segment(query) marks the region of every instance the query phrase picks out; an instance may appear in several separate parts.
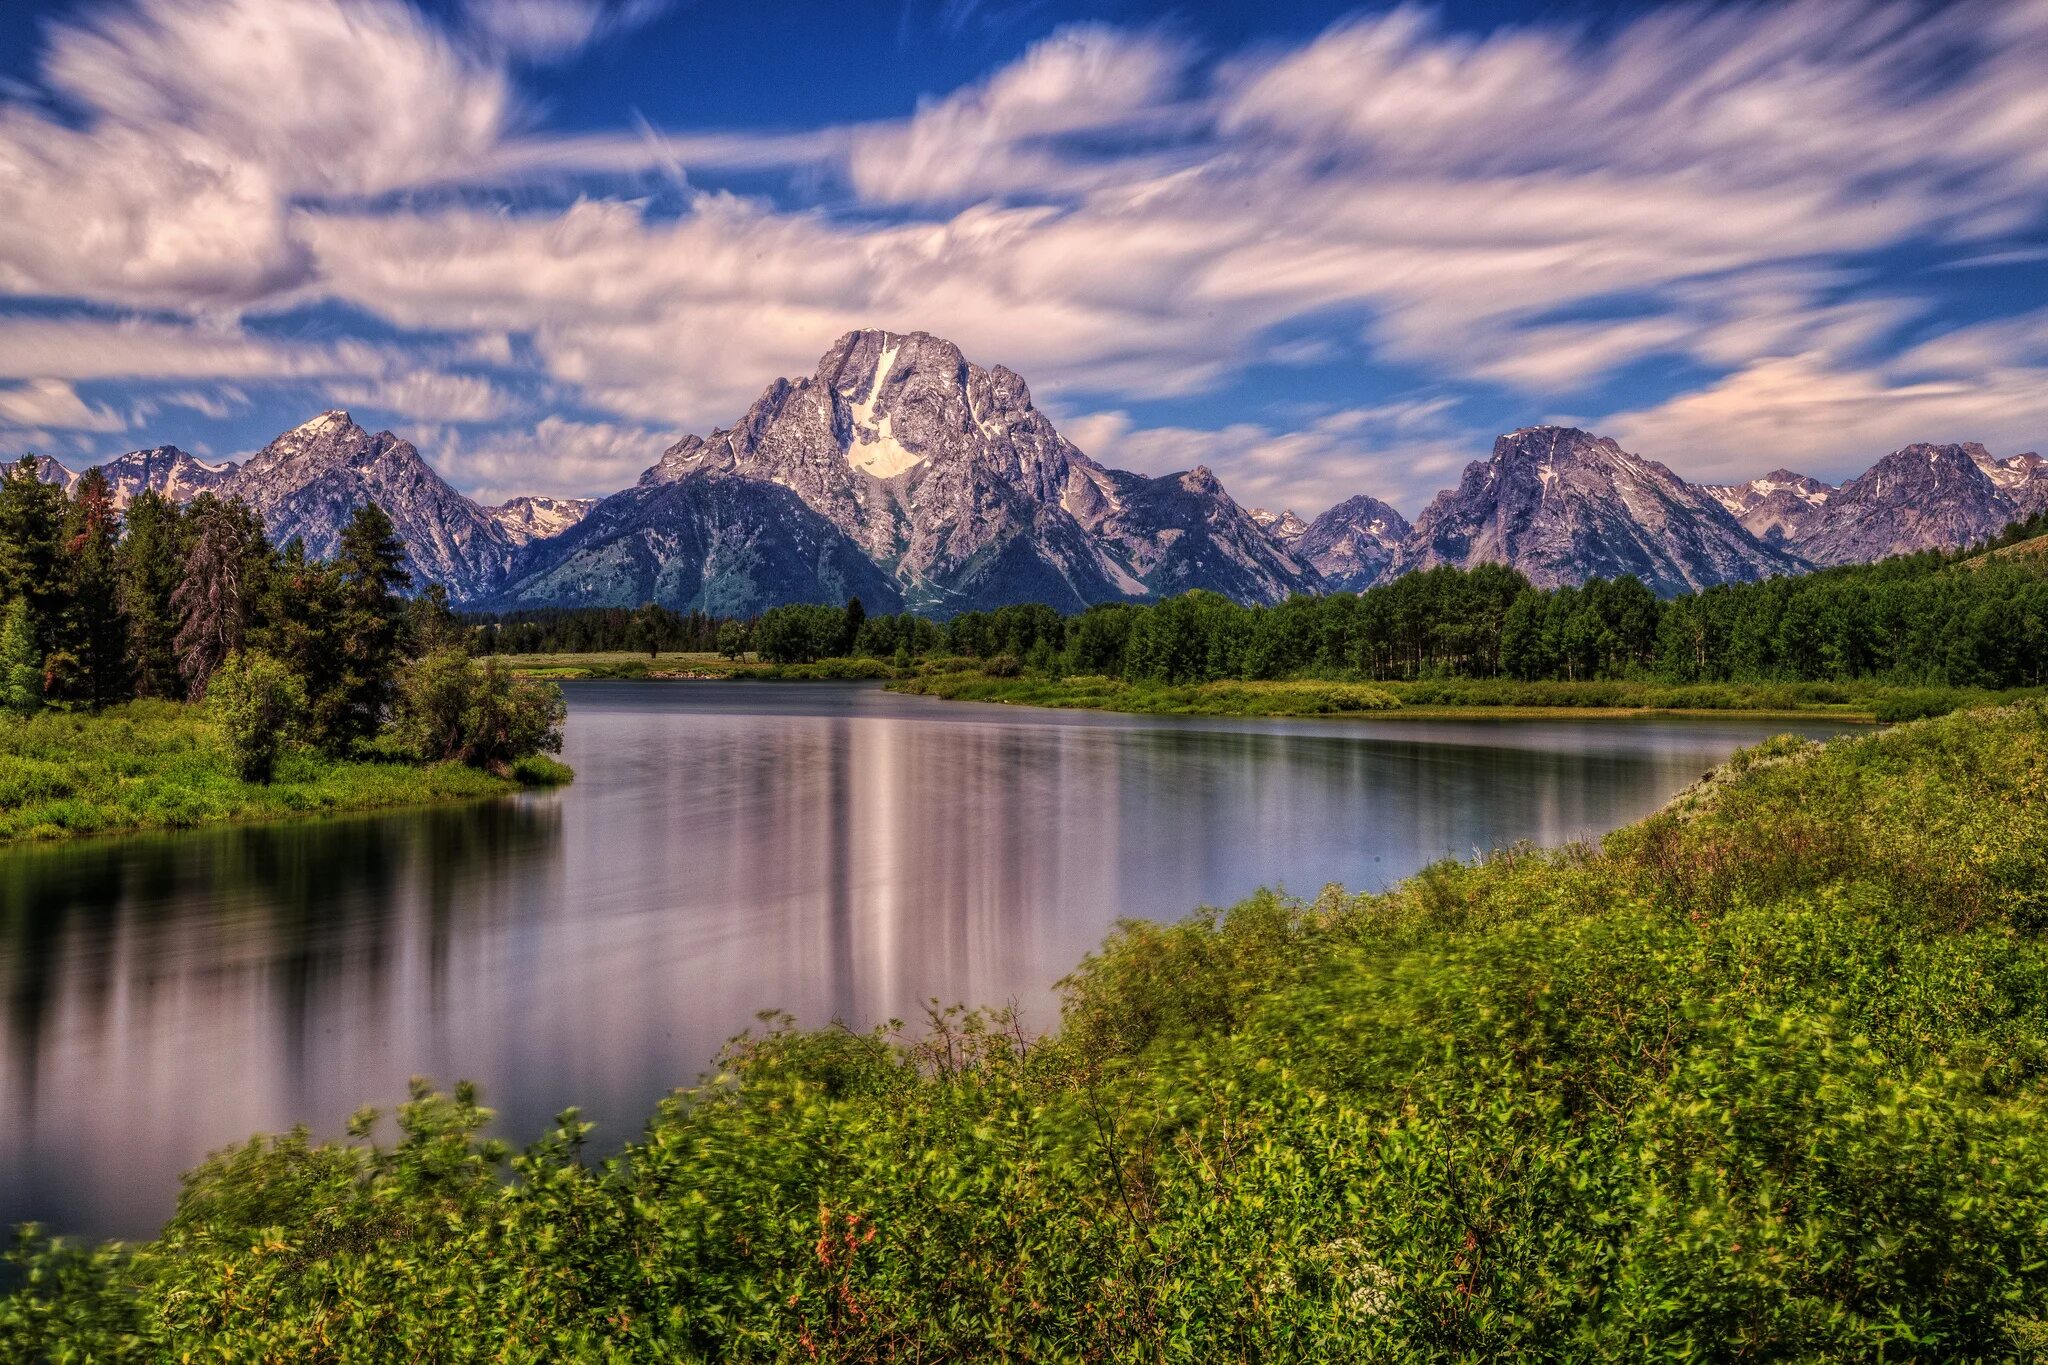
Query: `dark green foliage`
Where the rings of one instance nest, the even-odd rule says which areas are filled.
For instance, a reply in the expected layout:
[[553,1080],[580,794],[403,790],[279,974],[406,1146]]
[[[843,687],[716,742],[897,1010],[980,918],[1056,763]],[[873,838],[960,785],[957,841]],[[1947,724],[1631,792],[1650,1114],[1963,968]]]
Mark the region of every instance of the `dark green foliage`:
[[445,585],[429,582],[423,591],[407,603],[403,633],[405,654],[416,658],[448,649],[467,648],[471,633],[452,609]]
[[187,511],[191,537],[182,579],[170,600],[180,622],[173,641],[188,696],[201,699],[214,672],[228,655],[244,646],[258,597],[268,576],[271,553],[258,515],[238,500],[224,501],[202,493]]
[[456,761],[500,773],[509,772],[517,761],[542,753],[559,753],[565,709],[559,689],[554,684],[513,677],[498,660],[478,661],[453,648],[425,656],[409,664],[399,676],[392,739],[403,751],[424,762]]
[[325,686],[313,679],[323,698],[315,705],[320,724],[319,742],[332,753],[343,754],[375,735],[389,711],[401,652],[406,611],[402,591],[410,585],[410,575],[403,567],[405,550],[387,515],[373,503],[357,509],[340,535],[336,557],[325,571],[333,576],[335,611],[332,628],[339,670]]
[[9,602],[0,618],[0,709],[18,715],[30,715],[41,706],[41,658],[36,649],[34,624],[25,597],[16,597]]
[[717,653],[729,660],[737,660],[743,657],[750,645],[751,634],[746,625],[738,621],[728,620],[719,625],[715,639]]
[[500,613],[474,613],[462,619],[476,631],[475,652],[483,654],[536,654],[614,652],[652,648],[658,653],[690,652],[705,653],[717,650],[720,631],[731,618],[714,617],[700,610],[680,614],[663,608],[659,615],[615,607],[546,608]]
[[35,649],[39,659],[62,648],[67,609],[62,551],[66,501],[62,490],[39,479],[34,457],[25,456],[0,473],[0,600],[25,599],[36,632]]
[[78,661],[67,688],[51,699],[77,702],[97,708],[130,697],[129,623],[123,610],[118,559],[121,519],[104,472],[95,466],[83,474],[66,506],[62,532],[63,617],[61,647]]
[[414,1089],[390,1141],[319,1143],[300,1133],[223,1152],[194,1174],[164,1235],[138,1248],[70,1248],[30,1234],[16,1255],[20,1286],[0,1306],[0,1356],[13,1359],[1465,1361],[1514,1360],[1930,1361],[2031,1358],[2048,1318],[2048,845],[2022,813],[2048,806],[2048,707],[1970,713],[1823,747],[1786,738],[1748,752],[1660,814],[1591,848],[1508,852],[1476,865],[1443,864],[1384,894],[1293,902],[1269,894],[1174,925],[1130,923],[1068,980],[1060,1033],[1034,1041],[1003,1015],[936,1014],[912,1038],[771,1026],[729,1048],[714,1078],[665,1102],[641,1136],[602,1160],[573,1110],[521,1155],[488,1138],[476,1095]]
[[772,664],[807,663],[838,654],[847,614],[840,607],[789,605],[775,607],[763,612],[753,625],[753,648],[760,658]]
[[153,490],[142,490],[129,505],[125,518],[125,534],[117,550],[119,600],[128,622],[128,649],[135,694],[141,697],[178,698],[187,692],[179,670],[175,642],[180,619],[172,600],[184,576],[185,562],[190,549],[187,519],[179,506]]
[[238,776],[244,782],[267,784],[272,780],[278,758],[303,722],[306,700],[302,682],[280,662],[258,651],[240,651],[230,654],[215,671],[208,689],[207,706],[222,732]]

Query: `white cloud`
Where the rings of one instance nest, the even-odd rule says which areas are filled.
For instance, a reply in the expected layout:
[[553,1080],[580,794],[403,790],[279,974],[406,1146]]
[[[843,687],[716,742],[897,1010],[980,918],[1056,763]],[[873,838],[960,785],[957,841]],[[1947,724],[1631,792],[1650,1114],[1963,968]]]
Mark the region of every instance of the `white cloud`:
[[1644,409],[1614,414],[1599,424],[1629,448],[1649,453],[1696,481],[1752,477],[1761,470],[1785,464],[1830,480],[1854,476],[1883,454],[1915,442],[1979,441],[2001,455],[2044,446],[2048,422],[2048,313],[2009,322],[1959,329],[1882,363],[1848,364],[1816,352],[1756,359],[1714,383]]
[[655,19],[668,7],[667,0],[468,0],[465,10],[469,26],[487,48],[505,55],[532,61],[559,60],[595,43],[635,29]]
[[0,387],[0,421],[22,428],[37,429],[53,428],[97,432],[111,432],[126,429],[126,420],[105,405],[91,404],[84,400],[68,382],[44,378],[11,387]]
[[359,405],[381,412],[441,422],[473,423],[497,420],[517,410],[518,405],[510,395],[483,376],[417,369],[369,382],[343,382],[330,385],[330,396],[344,404]]
[[1101,462],[1160,477],[1205,464],[1241,505],[1293,510],[1307,519],[1361,491],[1384,499],[1411,515],[1483,448],[1477,435],[1450,422],[1450,399],[1416,399],[1327,413],[1297,429],[1279,430],[1257,423],[1239,423],[1216,429],[1138,426],[1120,409],[1091,413],[1063,420],[1060,430],[1087,454]]
[[549,415],[530,429],[487,432],[464,431],[428,425],[409,433],[442,474],[485,504],[497,503],[522,494],[543,493],[561,496],[602,496],[631,484],[678,436],[672,431],[628,424],[577,422]]

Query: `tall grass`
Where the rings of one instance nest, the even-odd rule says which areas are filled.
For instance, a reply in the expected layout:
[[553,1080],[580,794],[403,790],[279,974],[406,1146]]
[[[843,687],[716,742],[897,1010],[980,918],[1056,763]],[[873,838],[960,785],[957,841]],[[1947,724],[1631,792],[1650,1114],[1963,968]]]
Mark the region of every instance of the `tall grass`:
[[17,1255],[22,1287],[0,1305],[0,1354],[12,1359],[1467,1361],[1510,1360],[2029,1360],[2048,1332],[2048,860],[2048,705],[2033,702],[1817,745],[1784,738],[1750,751],[1651,818],[1586,848],[1509,850],[1474,865],[1442,864],[1382,895],[1253,900],[1171,925],[1129,923],[1069,978],[1060,1032],[1034,1041],[1003,1015],[943,1013],[906,1036],[771,1028],[734,1043],[713,1078],[666,1101],[639,1138],[600,1161],[574,1112],[520,1156],[484,1139],[477,1097],[416,1091],[390,1144],[261,1138],[196,1171],[162,1237],[141,1247],[67,1248],[31,1235]]

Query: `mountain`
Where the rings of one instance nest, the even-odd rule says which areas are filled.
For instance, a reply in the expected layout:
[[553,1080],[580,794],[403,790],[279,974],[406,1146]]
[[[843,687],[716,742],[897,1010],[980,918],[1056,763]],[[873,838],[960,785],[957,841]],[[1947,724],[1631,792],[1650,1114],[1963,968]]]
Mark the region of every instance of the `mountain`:
[[1170,596],[1201,587],[1243,602],[1276,602],[1297,591],[1313,590],[1321,585],[1313,570],[1283,547],[1229,497],[1211,471],[1201,466],[1180,474],[1155,477],[1108,469],[1076,453],[1070,458],[1069,487],[1061,504],[1116,562],[1120,582],[1136,587],[1135,595]]
[[329,411],[278,437],[218,485],[220,495],[240,497],[261,513],[274,544],[300,538],[310,556],[329,559],[337,550],[340,532],[356,509],[373,502],[384,510],[407,545],[408,564],[419,583],[440,582],[457,602],[479,601],[499,585],[513,562],[516,545],[500,523],[441,479],[412,445],[389,432],[368,433],[341,410]]
[[652,600],[676,610],[747,616],[783,603],[842,601],[858,595],[870,612],[899,612],[904,602],[892,578],[870,561],[859,545],[787,488],[763,481],[707,472],[680,479],[649,480],[605,499],[559,537],[530,544],[491,605],[503,608],[554,606],[636,606]]
[[1458,487],[1439,494],[1423,512],[1390,568],[1391,574],[1443,564],[1508,563],[1542,587],[1629,573],[1663,596],[1714,584],[1793,572],[1802,567],[1798,558],[1758,540],[1715,498],[1658,463],[1624,451],[1613,441],[1577,429],[1545,426],[1521,429],[1497,438],[1491,460],[1469,464]]
[[521,495],[498,505],[482,508],[483,512],[500,526],[515,546],[524,546],[533,541],[559,535],[582,520],[599,502],[595,498],[566,498],[541,495]]
[[1705,486],[1704,490],[1722,504],[1752,535],[1769,545],[1795,545],[1816,525],[1836,488],[1818,480],[1780,468],[1760,478],[1742,484]]
[[1357,495],[1333,507],[1307,525],[1295,544],[1296,551],[1317,571],[1332,590],[1359,592],[1381,581],[1414,530],[1396,509],[1372,496]]
[[1977,443],[1945,445],[1914,444],[1888,455],[1830,496],[1821,515],[1794,544],[1799,553],[1817,564],[1828,565],[1862,562],[1930,548],[1955,549],[1988,538],[2048,501],[2048,470],[2037,454],[1998,461]]
[[[206,491],[218,488],[238,468],[232,461],[214,462],[202,461],[179,448],[167,445],[125,453],[97,464],[110,482],[116,508],[125,508],[140,492],[151,489],[181,504]],[[83,471],[75,473],[51,457],[37,457],[39,475],[45,482],[62,484],[67,490],[74,488]]]
[[1205,470],[1157,479],[1104,469],[1080,454],[1033,404],[1025,380],[1001,365],[986,369],[967,360],[953,343],[923,332],[860,330],[839,338],[810,377],[774,381],[735,426],[678,442],[642,480],[667,483],[712,473],[780,484],[841,530],[894,579],[912,608],[940,613],[1039,600],[1067,609],[1205,586],[1250,600],[1273,601],[1312,582],[1314,576],[1274,547]]
[[1275,513],[1263,508],[1252,508],[1246,514],[1268,537],[1276,541],[1284,548],[1291,548],[1308,529],[1308,524],[1290,509]]

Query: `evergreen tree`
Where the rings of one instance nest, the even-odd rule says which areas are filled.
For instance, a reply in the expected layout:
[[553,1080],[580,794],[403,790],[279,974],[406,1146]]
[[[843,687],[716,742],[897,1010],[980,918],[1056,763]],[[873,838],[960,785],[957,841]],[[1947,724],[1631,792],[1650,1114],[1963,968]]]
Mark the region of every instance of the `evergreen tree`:
[[41,703],[41,656],[36,650],[34,624],[25,598],[18,596],[11,600],[0,623],[0,709],[24,715],[37,710]]
[[78,661],[65,699],[102,707],[129,697],[128,623],[122,610],[118,558],[121,519],[105,472],[95,465],[84,473],[68,503],[63,534],[64,648]]
[[324,725],[323,747],[341,753],[374,735],[388,711],[400,658],[406,604],[400,594],[412,581],[403,564],[405,549],[386,513],[373,504],[358,509],[342,532],[333,570],[337,578],[338,608],[335,623],[340,664],[337,697]]
[[249,629],[253,599],[262,587],[262,567],[268,557],[259,516],[238,500],[224,501],[203,493],[189,509],[192,533],[184,576],[173,595],[173,606],[180,622],[174,643],[188,695],[195,699],[204,697],[210,678],[229,654],[241,649]]
[[843,619],[834,653],[841,656],[852,656],[867,614],[864,605],[858,596],[853,596],[846,602],[843,612]]
[[62,489],[41,480],[34,457],[24,456],[0,474],[0,600],[25,598],[35,633],[35,647],[39,660],[58,648],[63,622],[62,536],[66,502]]
[[144,490],[131,502],[126,515],[126,533],[117,552],[121,604],[128,621],[128,651],[135,693],[141,697],[180,698],[187,692],[179,671],[175,644],[179,619],[172,600],[184,576],[185,560],[190,548],[187,522],[180,506],[153,490]]

